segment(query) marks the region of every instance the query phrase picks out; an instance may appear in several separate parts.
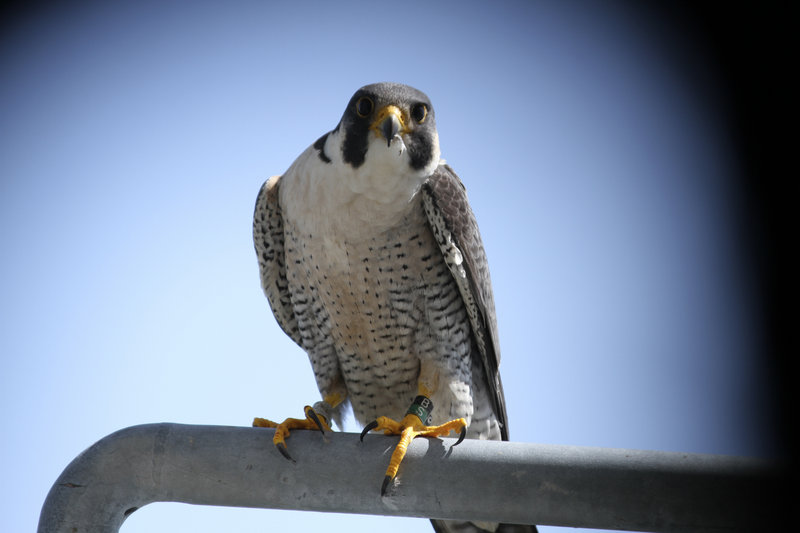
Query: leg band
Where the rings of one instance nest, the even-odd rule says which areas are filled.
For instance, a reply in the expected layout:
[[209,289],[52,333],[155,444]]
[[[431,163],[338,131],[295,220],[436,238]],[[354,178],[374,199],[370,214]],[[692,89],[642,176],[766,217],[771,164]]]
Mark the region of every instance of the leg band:
[[431,425],[432,419],[433,404],[431,400],[425,396],[419,395],[413,401],[406,414],[412,414],[416,416],[426,425]]

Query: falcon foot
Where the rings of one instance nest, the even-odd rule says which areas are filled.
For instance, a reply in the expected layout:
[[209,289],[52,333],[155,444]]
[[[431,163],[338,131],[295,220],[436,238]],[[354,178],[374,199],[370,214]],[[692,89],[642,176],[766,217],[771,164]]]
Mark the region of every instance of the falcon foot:
[[[400,435],[401,437],[391,457],[381,489],[381,496],[384,496],[389,485],[395,477],[409,445],[414,438],[419,436],[430,437],[441,437],[446,436],[452,431],[459,432],[459,438],[453,446],[459,445],[466,436],[466,422],[464,418],[455,419],[438,426],[429,426],[422,423],[423,417],[427,422],[432,405],[429,399],[423,396],[418,396],[400,423],[387,417],[379,417],[364,428],[361,434],[361,440],[370,431],[382,431],[387,435]],[[430,409],[425,408],[430,405]]]
[[286,446],[285,439],[289,437],[290,431],[295,429],[318,430],[324,435],[326,431],[332,431],[325,416],[318,413],[310,406],[305,406],[304,409],[306,419],[288,418],[281,423],[276,423],[267,419],[255,417],[253,421],[253,427],[276,428],[276,430],[273,438],[273,442],[280,453],[287,459],[293,462],[296,462],[289,454]]

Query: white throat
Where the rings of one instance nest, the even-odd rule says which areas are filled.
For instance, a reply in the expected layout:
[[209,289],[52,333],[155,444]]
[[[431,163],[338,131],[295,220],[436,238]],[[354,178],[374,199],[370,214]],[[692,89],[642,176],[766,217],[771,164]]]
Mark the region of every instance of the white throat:
[[412,207],[412,201],[426,178],[432,174],[439,162],[438,138],[435,144],[434,157],[429,165],[419,170],[412,169],[406,146],[397,135],[388,146],[386,141],[376,137],[371,139],[363,164],[356,169],[342,160],[340,131],[329,133],[325,147],[326,156],[331,159],[330,163],[323,162],[313,146],[308,148],[281,178],[280,195],[285,217],[305,235],[347,235],[356,240],[369,237],[396,225]]

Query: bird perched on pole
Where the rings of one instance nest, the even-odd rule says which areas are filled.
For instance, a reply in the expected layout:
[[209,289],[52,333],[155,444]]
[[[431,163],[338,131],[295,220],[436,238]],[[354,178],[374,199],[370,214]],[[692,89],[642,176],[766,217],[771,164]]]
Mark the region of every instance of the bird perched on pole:
[[[342,412],[349,403],[365,434],[372,430],[400,436],[384,477],[381,494],[391,490],[409,442],[417,436],[438,437],[454,433],[461,438],[508,440],[507,414],[498,367],[500,359],[495,309],[487,259],[477,225],[464,187],[454,171],[441,159],[433,106],[425,93],[404,84],[378,83],[360,88],[351,98],[338,125],[307,148],[283,175],[267,179],[257,198],[254,219],[254,238],[262,286],[279,325],[308,354],[322,399],[305,409],[305,417],[277,423],[257,417],[252,425],[275,428],[274,444],[291,461],[286,439],[294,428],[328,431],[333,420],[341,427]],[[433,520],[436,531],[535,531],[535,527]]]

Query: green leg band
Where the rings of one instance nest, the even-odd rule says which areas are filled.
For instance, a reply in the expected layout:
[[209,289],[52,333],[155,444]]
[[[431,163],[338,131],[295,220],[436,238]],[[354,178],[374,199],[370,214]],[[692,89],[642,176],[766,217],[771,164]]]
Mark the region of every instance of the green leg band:
[[406,414],[412,414],[416,416],[426,425],[431,425],[432,419],[433,404],[431,400],[425,396],[419,395],[413,401]]

